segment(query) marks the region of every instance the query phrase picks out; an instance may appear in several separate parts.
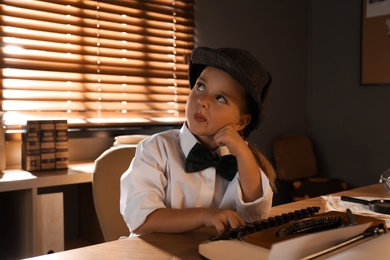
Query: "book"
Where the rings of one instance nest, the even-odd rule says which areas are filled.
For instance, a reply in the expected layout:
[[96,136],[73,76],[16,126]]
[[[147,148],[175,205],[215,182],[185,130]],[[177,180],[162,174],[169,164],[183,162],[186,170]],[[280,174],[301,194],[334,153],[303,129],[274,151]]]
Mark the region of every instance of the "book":
[[56,167],[56,152],[55,147],[56,149],[55,142],[55,121],[53,120],[42,120],[44,121],[40,121],[40,146],[41,164],[41,168],[42,170],[51,169],[55,169]]
[[22,137],[22,169],[27,171],[31,171],[40,170],[41,168],[40,145],[40,121],[27,121],[26,125],[23,125],[22,130],[23,128]]
[[55,123],[55,132],[56,130],[55,138],[55,142],[56,164],[56,169],[64,169],[68,167],[69,160],[68,145],[68,125],[67,120],[56,120]]

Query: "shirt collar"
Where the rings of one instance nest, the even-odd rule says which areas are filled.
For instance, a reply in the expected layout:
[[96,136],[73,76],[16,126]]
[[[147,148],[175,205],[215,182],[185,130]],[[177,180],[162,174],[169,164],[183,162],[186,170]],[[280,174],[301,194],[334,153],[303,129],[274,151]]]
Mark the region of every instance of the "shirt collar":
[[[188,128],[186,124],[185,122],[180,130],[180,135],[179,133],[180,139],[180,146],[186,158],[193,147],[198,141]],[[226,146],[223,146],[218,148],[218,149],[214,152],[220,156],[231,154],[229,150],[228,150]]]
[[191,133],[186,124],[185,122],[179,132],[180,144],[180,146],[185,156],[186,157],[187,157],[190,151],[197,142],[198,142],[195,136]]

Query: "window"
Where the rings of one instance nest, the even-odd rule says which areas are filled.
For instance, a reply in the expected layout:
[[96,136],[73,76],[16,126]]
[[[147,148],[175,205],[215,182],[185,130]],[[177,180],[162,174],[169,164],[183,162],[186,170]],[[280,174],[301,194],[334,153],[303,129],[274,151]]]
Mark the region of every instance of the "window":
[[11,128],[18,128],[28,120],[39,119],[68,119],[68,124],[83,125],[161,122],[182,122],[184,118],[185,103],[189,90],[187,76],[187,61],[194,44],[194,0],[98,0],[3,0],[0,5],[1,52],[0,63],[0,110],[5,112],[5,124]]

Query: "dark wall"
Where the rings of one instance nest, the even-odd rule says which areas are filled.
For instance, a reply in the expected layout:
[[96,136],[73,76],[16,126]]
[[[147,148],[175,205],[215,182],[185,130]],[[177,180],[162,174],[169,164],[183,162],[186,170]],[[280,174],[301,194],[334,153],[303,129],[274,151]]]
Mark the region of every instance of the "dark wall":
[[338,1],[334,0],[282,0],[278,1],[260,0],[196,0],[197,44],[213,47],[239,47],[247,49],[253,53],[271,73],[273,77],[273,83],[271,101],[261,127],[251,135],[251,140],[272,160],[272,141],[277,135],[288,132],[305,133],[312,137],[321,167],[321,175],[343,178],[353,186],[362,186],[377,182],[380,173],[390,166],[389,153],[386,148],[390,146],[390,125],[387,121],[390,117],[390,86],[360,86],[360,41],[361,19],[361,1],[351,0]]
[[197,45],[215,47],[237,47],[246,49],[253,53],[271,74],[273,78],[270,103],[265,117],[261,126],[257,131],[252,133],[251,138],[265,153],[270,159],[272,139],[279,134],[292,131],[307,132],[307,84],[308,40],[307,5],[306,1],[293,1],[285,0],[279,1],[247,0],[241,1],[227,0],[196,0],[196,8]]
[[382,171],[390,167],[390,122],[390,85],[377,86],[360,84],[360,57],[362,1],[350,0],[344,1],[328,0],[312,1],[310,30],[311,48],[309,78],[309,101],[308,108],[310,132],[317,141],[320,152],[321,163],[331,176],[340,176],[357,186],[361,186],[377,182]]

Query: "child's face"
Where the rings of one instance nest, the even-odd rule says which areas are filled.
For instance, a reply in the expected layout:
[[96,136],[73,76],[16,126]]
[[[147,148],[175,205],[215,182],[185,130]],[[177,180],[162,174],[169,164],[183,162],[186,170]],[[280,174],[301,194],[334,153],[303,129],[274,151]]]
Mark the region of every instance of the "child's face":
[[238,131],[243,129],[249,122],[251,116],[242,114],[244,103],[244,90],[234,78],[224,71],[214,67],[208,66],[203,71],[199,77],[188,98],[186,106],[186,113],[187,123],[190,131],[200,139],[204,141],[211,141],[214,135],[222,128],[228,125],[232,126]]

